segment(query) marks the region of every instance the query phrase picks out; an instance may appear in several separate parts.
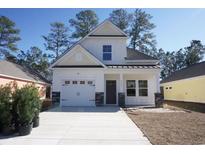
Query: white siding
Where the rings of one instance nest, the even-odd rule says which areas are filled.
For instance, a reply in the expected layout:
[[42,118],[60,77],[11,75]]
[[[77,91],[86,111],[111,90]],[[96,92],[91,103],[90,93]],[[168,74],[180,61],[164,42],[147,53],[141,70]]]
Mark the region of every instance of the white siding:
[[[61,91],[63,81],[66,80],[73,79],[77,80],[84,79],[91,79],[95,81],[95,92],[104,92],[105,97],[104,100],[106,100],[106,80],[116,80],[117,85],[117,95],[118,97],[118,93],[120,90],[120,73],[124,74],[123,75],[123,90],[125,93],[125,101],[126,105],[153,105],[155,104],[154,97],[154,93],[159,92],[159,82],[157,82],[159,78],[159,70],[148,70],[144,69],[140,70],[118,70],[97,69],[70,69],[63,68],[59,69],[55,69],[53,73],[53,91]],[[136,96],[132,97],[126,95],[126,81],[128,80],[136,80]],[[138,85],[138,80],[148,80],[148,96],[139,96]],[[117,102],[118,102],[118,98],[117,97]]]
[[74,54],[71,55],[73,56],[68,57],[66,54],[65,57],[56,65],[100,65],[82,52],[83,51],[77,50],[76,50]]
[[[94,37],[96,38],[88,38],[84,40],[81,42],[82,46],[89,50],[91,53],[101,61],[106,64],[120,64],[125,63],[125,59],[123,59],[127,56],[126,49],[126,38],[98,38]],[[112,60],[110,61],[103,61],[103,45],[112,45]]]
[[[126,105],[154,105],[155,103],[154,93],[158,92],[157,87],[156,79],[154,74],[149,74],[151,75],[145,74],[147,75],[125,75],[124,78],[124,85],[125,99]],[[136,82],[136,96],[127,96],[126,91],[126,81],[129,80],[135,80]],[[148,82],[148,96],[139,96],[139,93],[138,80],[147,80]]]
[[61,91],[62,82],[65,80],[72,79],[91,79],[95,80],[95,88],[96,92],[103,92],[104,90],[104,75],[102,71],[103,70],[97,69],[69,69],[63,68],[65,69],[60,68],[62,69],[55,69],[53,72],[53,91]]
[[[136,70],[135,73],[131,74],[131,70],[129,74],[128,71],[122,72],[124,71],[119,72],[123,74],[123,90],[125,94],[125,104],[128,105],[155,105],[154,94],[157,92],[159,92],[158,88],[159,86],[159,82],[156,82],[158,78],[159,74],[159,71],[151,71],[141,70],[141,74],[139,70]],[[132,96],[132,97],[126,95],[126,81],[129,80],[135,80],[136,82],[136,96]],[[138,81],[139,80],[147,80],[148,82],[148,96],[139,96]],[[116,80],[117,86],[117,96],[119,91],[120,93],[120,74],[114,74],[114,71],[113,74],[105,74],[105,81],[108,80]],[[106,98],[106,84],[105,86],[105,100]],[[110,70],[109,73],[111,73]]]

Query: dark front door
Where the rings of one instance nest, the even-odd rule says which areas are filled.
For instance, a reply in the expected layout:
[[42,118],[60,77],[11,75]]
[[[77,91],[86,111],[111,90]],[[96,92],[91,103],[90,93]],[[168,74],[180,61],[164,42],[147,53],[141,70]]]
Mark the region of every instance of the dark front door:
[[107,80],[106,83],[106,104],[116,104],[116,81],[114,80]]

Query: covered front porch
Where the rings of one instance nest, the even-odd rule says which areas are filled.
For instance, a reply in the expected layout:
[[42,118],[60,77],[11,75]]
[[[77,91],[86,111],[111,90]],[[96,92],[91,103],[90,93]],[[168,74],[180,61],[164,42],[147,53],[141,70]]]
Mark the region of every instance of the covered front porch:
[[[141,71],[136,70],[135,72],[127,70],[126,71],[112,70],[104,73],[104,92],[100,93],[102,99],[103,96],[103,105],[112,105],[116,106],[120,105],[133,106],[155,106],[155,98],[154,94],[158,92],[159,92],[159,73],[156,72],[152,70],[148,71],[141,70]],[[98,98],[98,94],[97,97],[95,98]]]

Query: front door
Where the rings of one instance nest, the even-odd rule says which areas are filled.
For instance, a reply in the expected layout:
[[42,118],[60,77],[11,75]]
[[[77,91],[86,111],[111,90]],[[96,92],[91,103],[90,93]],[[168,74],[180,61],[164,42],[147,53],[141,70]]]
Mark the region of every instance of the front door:
[[107,80],[106,83],[106,104],[111,104],[109,105],[113,104],[116,104],[116,80]]

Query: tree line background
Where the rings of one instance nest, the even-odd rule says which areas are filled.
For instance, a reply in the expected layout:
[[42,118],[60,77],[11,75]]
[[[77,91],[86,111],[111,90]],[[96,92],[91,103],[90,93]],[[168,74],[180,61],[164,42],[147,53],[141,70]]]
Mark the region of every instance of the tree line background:
[[[93,28],[97,26],[99,22],[99,18],[95,12],[91,10],[84,10],[76,14],[75,18],[69,20],[68,25],[64,23],[60,22],[54,22],[50,24],[50,32],[46,36],[42,36],[44,40],[43,44],[45,48],[41,50],[39,47],[35,46],[30,47],[27,51],[23,51],[17,47],[17,42],[21,40],[20,35],[20,30],[16,28],[15,23],[8,18],[0,14],[0,58],[13,58],[18,64],[27,66],[35,70],[48,79],[51,79],[51,73],[48,69],[48,67],[51,63],[68,49],[76,42],[90,32]],[[170,75],[173,72],[189,66],[196,63],[202,61],[205,53],[205,48],[200,40],[191,40],[189,45],[180,49],[176,51],[165,51],[161,48],[157,49],[156,46],[156,37],[152,30],[157,26],[151,22],[152,16],[141,9],[137,9],[133,12],[129,13],[124,9],[114,9],[109,15],[109,19],[117,26],[122,30],[128,34],[129,38],[129,42],[128,47],[132,48],[138,51],[159,59],[162,70],[161,73],[161,78],[163,79]],[[14,56],[13,52],[17,52],[18,54]],[[75,30],[71,31],[71,28]]]

